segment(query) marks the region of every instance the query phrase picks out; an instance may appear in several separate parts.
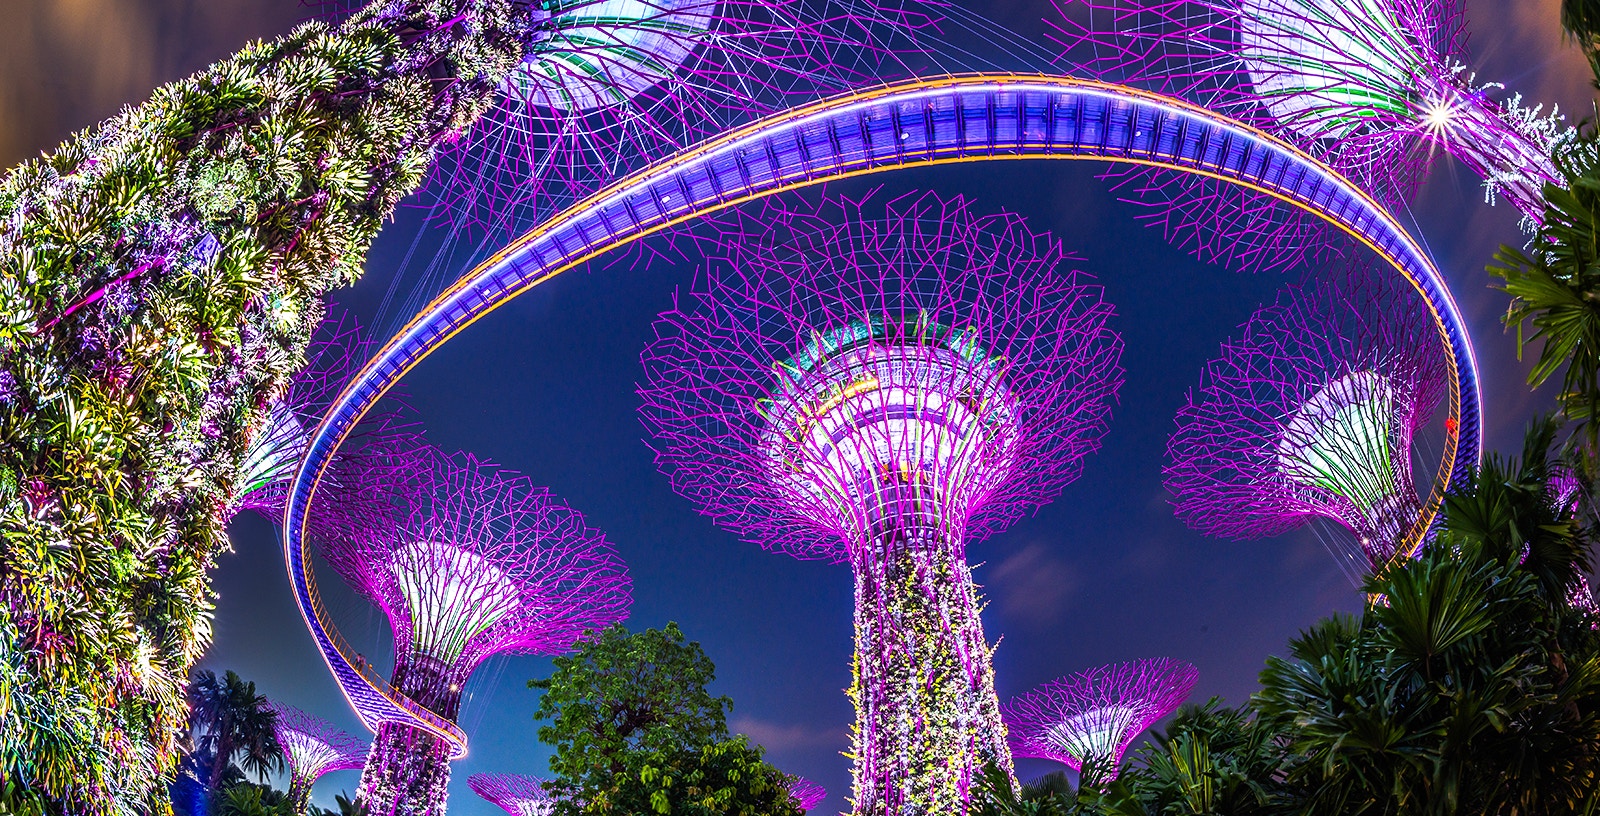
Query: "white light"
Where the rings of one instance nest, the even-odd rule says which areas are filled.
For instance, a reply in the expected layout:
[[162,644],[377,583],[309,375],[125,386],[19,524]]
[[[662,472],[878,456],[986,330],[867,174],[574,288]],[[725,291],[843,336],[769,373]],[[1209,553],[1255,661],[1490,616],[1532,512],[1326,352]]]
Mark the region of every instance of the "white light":
[[1243,0],[1239,7],[1240,49],[1255,90],[1274,119],[1310,139],[1343,138],[1386,113],[1403,116],[1410,108],[1410,76],[1421,59],[1415,47],[1400,29],[1386,0]]
[[1337,379],[1320,388],[1286,424],[1277,447],[1279,471],[1285,478],[1305,486],[1323,489],[1347,499],[1364,511],[1369,511],[1396,490],[1391,455],[1396,394],[1386,378],[1374,371],[1359,371]]
[[1015,407],[995,362],[975,362],[937,341],[891,344],[874,340],[840,351],[828,352],[804,373],[789,368],[770,404],[768,429],[763,442],[772,466],[771,477],[804,508],[826,508],[846,516],[838,521],[859,529],[909,495],[932,500],[942,507],[979,495],[1008,474],[1016,430]]

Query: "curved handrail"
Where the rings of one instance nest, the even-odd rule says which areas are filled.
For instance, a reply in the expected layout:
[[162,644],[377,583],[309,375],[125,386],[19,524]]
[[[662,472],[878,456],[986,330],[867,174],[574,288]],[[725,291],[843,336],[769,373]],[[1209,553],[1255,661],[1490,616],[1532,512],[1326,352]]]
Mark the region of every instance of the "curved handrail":
[[346,386],[315,431],[290,493],[285,516],[286,562],[304,617],[347,698],[367,725],[397,720],[449,740],[459,756],[466,752],[461,730],[408,700],[380,679],[357,672],[318,604],[303,537],[307,512],[324,469],[352,427],[413,366],[458,332],[517,295],[602,253],[666,228],[751,199],[832,179],[906,166],[998,159],[1061,158],[1137,163],[1208,176],[1269,195],[1318,216],[1374,250],[1412,283],[1425,298],[1448,352],[1450,393],[1444,461],[1424,512],[1408,534],[1407,553],[1418,549],[1450,483],[1475,467],[1481,452],[1481,406],[1474,353],[1462,317],[1442,277],[1424,251],[1388,212],[1349,181],[1288,143],[1203,108],[1158,94],[1084,79],[1044,75],[979,74],[915,80],[860,90],[758,120],[629,175],[526,233],[441,293],[378,352]]

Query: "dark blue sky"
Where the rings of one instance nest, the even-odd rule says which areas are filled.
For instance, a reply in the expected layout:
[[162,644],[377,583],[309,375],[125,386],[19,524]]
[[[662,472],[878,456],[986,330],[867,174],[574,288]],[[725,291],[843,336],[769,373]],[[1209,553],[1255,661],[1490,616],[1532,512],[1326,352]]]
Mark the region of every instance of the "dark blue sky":
[[[1000,641],[995,675],[1003,699],[1064,673],[1114,661],[1164,654],[1194,662],[1201,672],[1194,700],[1217,694],[1237,703],[1253,691],[1263,659],[1318,616],[1359,606],[1358,595],[1311,532],[1246,543],[1207,540],[1174,521],[1159,478],[1173,413],[1220,342],[1290,276],[1247,276],[1199,265],[1136,224],[1085,164],[1032,162],[928,168],[833,185],[830,193],[927,189],[971,196],[981,211],[1010,209],[1062,237],[1104,284],[1127,344],[1127,381],[1102,452],[1088,461],[1082,477],[1040,513],[970,552],[988,600],[986,632]],[[847,567],[791,560],[743,543],[695,513],[654,470],[635,415],[638,356],[674,287],[686,284],[692,267],[660,262],[573,272],[535,290],[463,333],[412,373],[405,385],[437,445],[474,451],[550,486],[615,540],[635,579],[634,627],[678,621],[719,665],[718,691],[735,699],[733,725],[767,746],[771,760],[830,789],[829,808],[843,808],[848,786],[849,677],[851,580]],[[6,166],[242,44],[246,38],[284,32],[302,11],[288,0],[0,0],[13,24],[0,31],[0,165]],[[250,516],[234,523],[235,552],[221,559],[215,645],[202,665],[236,670],[273,696],[357,730],[292,606],[274,528]],[[1469,316],[1483,365],[1490,449],[1513,451],[1529,413],[1548,401],[1522,385],[1522,367],[1497,322],[1505,298],[1487,289],[1482,267],[1500,241],[1521,242],[1511,209],[1485,207],[1477,180],[1448,162],[1438,167],[1415,207],[1416,221]],[[1570,110],[1588,110],[1585,63],[1558,42],[1555,0],[1475,0],[1468,5],[1478,75]],[[451,811],[460,814],[498,813],[464,786],[475,771],[547,773],[526,679],[548,672],[545,658],[492,659],[473,678],[461,720],[472,738],[471,755],[456,766]],[[420,224],[408,211],[379,240],[362,285],[337,296],[370,323],[391,326],[408,315],[377,308]],[[322,581],[346,635],[369,655],[383,653],[387,626],[328,572]],[[983,5],[1018,30],[1036,30],[1048,2],[1011,0]],[[317,801],[354,787],[356,772],[342,772],[318,785]],[[1024,777],[1050,769],[1047,763],[1022,762]]]

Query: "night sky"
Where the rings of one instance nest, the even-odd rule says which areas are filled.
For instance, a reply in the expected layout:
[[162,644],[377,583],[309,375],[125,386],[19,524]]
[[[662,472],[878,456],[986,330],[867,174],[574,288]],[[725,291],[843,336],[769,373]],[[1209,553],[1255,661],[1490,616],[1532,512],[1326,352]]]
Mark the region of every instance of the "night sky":
[[[1359,609],[1359,596],[1309,529],[1256,543],[1209,540],[1174,520],[1159,476],[1173,415],[1207,359],[1257,305],[1295,275],[1241,275],[1198,264],[1137,224],[1083,162],[978,163],[908,171],[831,185],[828,193],[858,195],[882,185],[881,198],[920,188],[970,196],[980,211],[1013,210],[1064,239],[1104,285],[1126,343],[1127,379],[1103,449],[1054,503],[969,553],[989,603],[985,616],[1002,700],[1062,674],[1116,661],[1167,655],[1195,663],[1201,672],[1194,701],[1217,695],[1238,704],[1252,692],[1264,658],[1321,615]],[[653,318],[692,274],[693,265],[653,262],[573,272],[531,292],[469,329],[417,368],[404,385],[436,444],[484,456],[549,486],[609,534],[628,563],[636,587],[631,626],[642,629],[675,620],[718,664],[716,691],[734,698],[733,727],[767,747],[772,762],[829,788],[825,812],[846,807],[850,705],[845,695],[851,646],[851,580],[848,568],[772,555],[713,525],[668,488],[641,439],[634,385]],[[0,0],[0,167],[14,163],[254,38],[284,33],[305,12],[292,0]],[[237,551],[220,559],[215,644],[201,665],[238,671],[269,695],[358,731],[293,607],[275,528],[248,513],[231,528]],[[1521,243],[1514,210],[1485,206],[1477,179],[1447,161],[1438,165],[1409,217],[1451,281],[1471,324],[1483,370],[1489,450],[1513,452],[1529,415],[1550,405],[1549,394],[1529,393],[1510,338],[1498,325],[1505,297],[1488,289],[1483,267],[1500,242]],[[1558,39],[1557,0],[1470,0],[1472,63],[1479,76],[1570,111],[1590,111],[1586,63]],[[475,673],[462,712],[472,754],[455,766],[451,808],[457,815],[499,813],[465,786],[476,772],[548,773],[526,680],[549,672],[548,659],[502,656]],[[394,304],[379,308],[422,222],[410,209],[381,235],[360,286],[335,296],[370,325],[393,330],[410,315]],[[344,634],[370,657],[387,653],[387,625],[325,570],[321,582]],[[988,13],[1017,30],[1038,31],[1049,0],[987,2]],[[357,772],[339,772],[318,784],[315,801],[331,806],[333,793],[354,788]],[[1052,769],[1048,762],[1022,761],[1024,778]],[[428,234],[420,244],[424,256],[439,236]]]

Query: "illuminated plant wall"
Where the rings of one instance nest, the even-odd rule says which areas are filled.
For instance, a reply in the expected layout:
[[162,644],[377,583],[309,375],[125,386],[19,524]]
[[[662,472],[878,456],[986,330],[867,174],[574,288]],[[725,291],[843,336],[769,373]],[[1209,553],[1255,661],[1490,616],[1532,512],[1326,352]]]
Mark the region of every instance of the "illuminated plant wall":
[[304,361],[308,338],[324,317],[323,293],[359,278],[366,250],[384,218],[425,177],[434,148],[478,118],[520,59],[529,37],[526,12],[507,0],[415,0],[377,3],[338,27],[310,23],[279,40],[257,43],[71,139],[50,154],[17,167],[0,180],[0,582],[0,778],[53,806],[91,815],[159,810],[186,716],[182,695],[186,672],[211,638],[208,571],[227,542],[222,524],[233,503],[248,445]]

